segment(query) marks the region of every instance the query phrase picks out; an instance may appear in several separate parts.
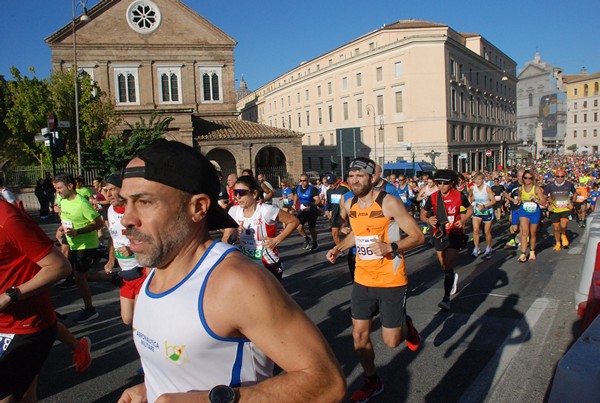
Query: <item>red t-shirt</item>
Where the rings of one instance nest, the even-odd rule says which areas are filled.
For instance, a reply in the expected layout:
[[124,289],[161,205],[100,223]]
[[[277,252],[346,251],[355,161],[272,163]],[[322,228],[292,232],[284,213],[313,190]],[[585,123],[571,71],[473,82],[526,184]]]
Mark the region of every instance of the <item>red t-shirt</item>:
[[[447,195],[442,198],[443,199],[446,212],[450,225],[446,227],[446,233],[460,235],[465,233],[463,226],[459,228],[451,224],[458,221],[461,219],[460,212],[460,206],[467,208],[471,205],[465,194],[455,189],[451,189]],[[429,198],[424,207],[425,211],[430,211],[432,215],[436,215],[438,200],[438,195],[439,191],[435,191]]]
[[[0,292],[4,292],[13,285],[17,287],[33,278],[42,268],[35,263],[44,258],[53,248],[54,244],[39,226],[26,214],[5,201],[0,201]],[[56,321],[55,313],[51,303],[49,289],[36,295],[8,306],[4,311],[0,312],[0,333],[19,334],[36,333],[53,325]]]

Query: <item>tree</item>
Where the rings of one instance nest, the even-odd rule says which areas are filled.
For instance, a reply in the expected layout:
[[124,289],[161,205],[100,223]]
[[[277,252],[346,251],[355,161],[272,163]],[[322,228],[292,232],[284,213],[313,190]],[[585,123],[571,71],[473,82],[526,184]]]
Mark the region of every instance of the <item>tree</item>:
[[154,143],[159,139],[164,138],[165,134],[169,131],[169,125],[175,119],[172,117],[161,117],[155,111],[151,116],[148,124],[142,116],[134,125],[127,123],[130,129],[121,135],[115,134],[108,136],[104,141],[102,147],[102,161],[100,161],[107,172],[117,171],[124,167],[140,150]]
[[[40,80],[35,77],[31,78],[22,75],[18,69],[12,66],[11,71],[14,80],[6,83],[3,106],[7,108],[4,112],[5,116],[3,120],[8,132],[2,133],[3,148],[0,152],[4,159],[9,159],[17,164],[28,164],[39,158],[41,153],[48,161],[50,157],[49,150],[41,143],[36,143],[34,137],[40,134],[40,130],[47,126],[47,116],[51,109],[49,82],[45,80]],[[30,69],[31,74],[35,74],[34,70]]]
[[568,149],[566,150],[569,150],[574,153],[576,152],[574,151],[576,151],[578,147],[577,148],[577,144],[572,144],[566,148]]

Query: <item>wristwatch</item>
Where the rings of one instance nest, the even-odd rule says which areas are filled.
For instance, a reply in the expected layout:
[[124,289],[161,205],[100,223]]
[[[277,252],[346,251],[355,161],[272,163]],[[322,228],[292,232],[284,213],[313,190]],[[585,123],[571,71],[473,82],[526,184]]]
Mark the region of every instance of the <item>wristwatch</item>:
[[208,397],[209,403],[234,403],[236,395],[234,391],[231,387],[224,385],[217,385],[210,390]]
[[8,289],[7,289],[5,293],[10,297],[12,303],[13,303],[17,302],[21,294],[20,290],[16,287],[13,286]]
[[390,244],[392,249],[392,253],[396,253],[397,252],[399,248],[397,244],[394,242],[393,242]]

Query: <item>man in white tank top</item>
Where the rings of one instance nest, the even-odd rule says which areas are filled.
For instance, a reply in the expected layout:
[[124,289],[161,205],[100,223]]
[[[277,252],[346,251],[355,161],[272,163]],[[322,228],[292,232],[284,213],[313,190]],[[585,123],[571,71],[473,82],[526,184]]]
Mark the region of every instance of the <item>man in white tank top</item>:
[[[136,304],[133,322],[133,337],[142,361],[145,377],[144,383],[125,390],[119,402],[146,401],[153,402],[159,397],[186,398],[190,401],[216,401],[214,395],[226,396],[225,401],[288,401],[292,398],[301,401],[341,401],[345,394],[345,380],[336,359],[317,328],[287,294],[274,276],[252,262],[234,247],[211,239],[209,231],[239,226],[218,204],[219,184],[214,166],[196,150],[180,142],[161,140],[139,153],[125,168],[120,196],[125,200],[126,209],[121,221],[125,227],[131,249],[142,266],[154,267],[144,282]],[[283,369],[283,373],[267,382],[261,382],[272,376],[273,362]]]

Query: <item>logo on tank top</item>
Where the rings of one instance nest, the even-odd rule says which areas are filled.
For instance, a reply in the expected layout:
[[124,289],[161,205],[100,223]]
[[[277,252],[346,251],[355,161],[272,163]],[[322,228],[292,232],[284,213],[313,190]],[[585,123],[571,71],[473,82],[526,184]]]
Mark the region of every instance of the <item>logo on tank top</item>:
[[167,360],[174,364],[178,365],[182,365],[187,362],[187,355],[186,346],[168,345],[168,341],[165,341],[165,352]]

